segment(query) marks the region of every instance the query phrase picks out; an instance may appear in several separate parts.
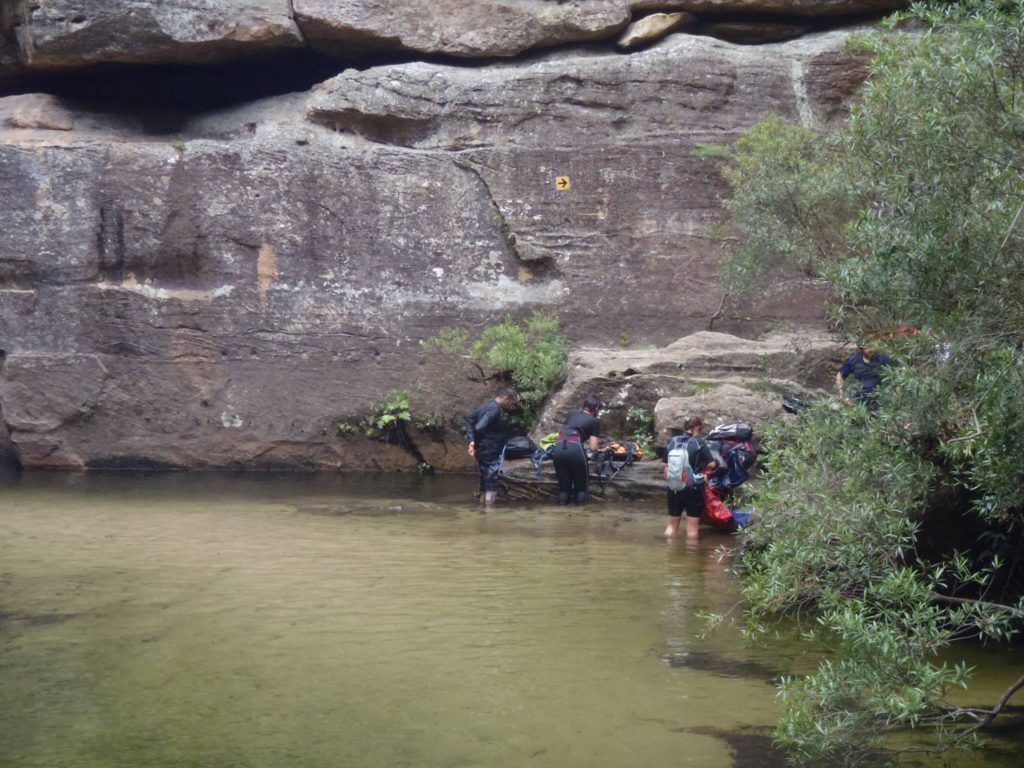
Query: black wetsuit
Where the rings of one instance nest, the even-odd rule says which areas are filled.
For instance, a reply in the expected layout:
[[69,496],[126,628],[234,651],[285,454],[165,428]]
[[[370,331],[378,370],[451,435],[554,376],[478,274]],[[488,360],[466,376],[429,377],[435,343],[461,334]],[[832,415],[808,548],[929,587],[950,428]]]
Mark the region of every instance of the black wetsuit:
[[497,491],[497,482],[501,461],[501,452],[508,435],[508,425],[505,419],[503,410],[496,400],[491,399],[482,405],[466,418],[466,441],[475,443],[475,457],[479,466],[480,476],[480,492]]
[[559,432],[559,439],[551,450],[551,454],[559,484],[558,504],[565,505],[573,501],[578,505],[585,504],[587,497],[587,484],[589,473],[589,466],[585,446],[590,437],[600,434],[599,422],[594,416],[582,411],[572,411]]
[[852,375],[859,385],[851,394],[851,399],[857,402],[863,402],[871,413],[877,411],[879,406],[877,389],[881,383],[885,373],[883,369],[890,364],[890,359],[887,355],[875,353],[870,360],[864,360],[863,353],[859,351],[846,360],[841,369],[840,374],[844,381]]

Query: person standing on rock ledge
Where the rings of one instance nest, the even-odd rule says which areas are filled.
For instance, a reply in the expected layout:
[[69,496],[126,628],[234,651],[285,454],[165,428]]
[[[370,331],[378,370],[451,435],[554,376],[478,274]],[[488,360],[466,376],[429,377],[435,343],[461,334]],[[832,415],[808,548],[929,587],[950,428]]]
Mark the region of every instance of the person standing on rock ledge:
[[667,443],[664,458],[664,477],[668,484],[667,499],[669,520],[664,534],[668,539],[677,536],[683,511],[687,516],[686,534],[688,539],[695,540],[699,537],[700,520],[705,506],[705,488],[704,475],[714,470],[717,465],[705,441],[700,438],[704,421],[698,416],[692,416],[685,422],[683,434],[675,436]]
[[496,501],[498,476],[501,466],[501,454],[508,432],[508,424],[504,418],[504,412],[515,410],[519,405],[518,394],[512,389],[501,389],[494,398],[483,404],[466,418],[466,437],[468,444],[468,453],[476,459],[479,469],[480,482],[479,486],[483,504],[490,506]]
[[597,451],[599,446],[600,425],[597,416],[602,404],[600,400],[592,395],[585,398],[581,411],[571,411],[559,432],[558,439],[550,451],[558,481],[559,490],[558,505],[568,505],[571,501],[577,505],[584,505],[587,500],[587,484],[589,473],[589,462],[586,450]]

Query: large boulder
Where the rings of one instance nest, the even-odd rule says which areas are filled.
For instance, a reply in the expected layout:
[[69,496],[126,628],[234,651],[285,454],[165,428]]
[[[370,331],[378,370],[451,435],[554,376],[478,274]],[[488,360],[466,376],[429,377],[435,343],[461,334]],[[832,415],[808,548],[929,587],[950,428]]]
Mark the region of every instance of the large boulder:
[[[474,68],[417,63],[346,72],[316,88],[309,102],[309,120],[347,136],[359,136],[377,145],[448,152],[490,200],[519,264],[517,281],[505,284],[509,296],[527,291],[538,300],[557,306],[577,337],[608,342],[621,336],[664,343],[679,332],[704,328],[723,299],[717,277],[721,245],[708,235],[722,216],[721,200],[729,191],[721,175],[722,152],[705,151],[709,145],[728,145],[769,112],[824,128],[842,115],[820,108],[801,78],[818,76],[817,61],[848,57],[852,65],[864,56],[847,51],[843,33],[828,33],[754,50],[707,38],[676,36],[631,57],[595,53],[555,54],[533,61]],[[753,302],[730,306],[720,328],[756,333],[758,324],[736,319],[775,317],[814,323],[822,315],[822,285],[788,278]],[[685,302],[677,297],[682,284],[687,286]]]
[[647,349],[580,348],[570,355],[568,380],[546,407],[537,430],[539,436],[556,430],[571,409],[578,408],[586,395],[598,396],[604,403],[601,419],[604,434],[626,438],[637,425],[636,408],[653,418],[655,445],[664,446],[672,428],[680,426],[689,415],[700,415],[706,423],[739,420],[757,422],[782,413],[782,394],[793,392],[804,395],[829,385],[842,352],[834,336],[806,327],[751,340],[728,334],[704,331],[693,333],[663,347]]
[[697,23],[697,17],[684,11],[673,13],[657,13],[642,17],[630,24],[617,41],[617,46],[623,50],[629,50],[653,43],[672,32],[690,27]]
[[[422,54],[477,58],[508,57],[529,50],[562,44],[611,38],[618,35],[630,21],[632,12],[642,17],[645,11],[688,11],[694,14],[790,15],[814,17],[873,13],[907,6],[906,0],[472,0],[407,0],[398,13],[390,0],[293,0],[296,18],[313,47],[324,52],[345,55],[368,51],[401,51]],[[662,20],[640,21],[647,26]]]
[[732,383],[714,384],[690,396],[661,398],[655,405],[653,412],[655,432],[655,444],[663,448],[672,436],[679,433],[683,425],[692,416],[699,416],[710,431],[718,424],[742,421],[750,423],[756,428],[770,419],[781,417],[785,414],[779,392],[771,390],[754,390],[749,387],[757,382],[747,382],[748,386]]
[[235,57],[303,45],[302,36],[292,17],[289,0],[107,0],[83,4],[74,0],[11,0],[10,18],[16,35],[21,61],[29,69],[65,68],[104,62],[155,63],[194,63]]
[[46,94],[25,94],[0,100],[0,125],[6,128],[17,129],[71,131],[74,126],[74,115],[73,110],[66,108],[57,97]]
[[296,16],[307,38],[314,48],[330,53],[350,55],[354,51],[402,51],[476,58],[513,56],[527,49],[605,38],[614,35],[630,21],[630,13],[625,0],[473,0],[407,0],[399,13],[391,0],[293,0]]

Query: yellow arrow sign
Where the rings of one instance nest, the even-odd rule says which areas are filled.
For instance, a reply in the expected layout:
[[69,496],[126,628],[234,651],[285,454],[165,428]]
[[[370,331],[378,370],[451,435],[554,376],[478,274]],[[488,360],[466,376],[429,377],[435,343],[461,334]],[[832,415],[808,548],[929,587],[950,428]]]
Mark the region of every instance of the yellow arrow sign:
[[558,190],[563,191],[570,190],[572,185],[571,180],[569,176],[558,176],[555,181],[555,185]]

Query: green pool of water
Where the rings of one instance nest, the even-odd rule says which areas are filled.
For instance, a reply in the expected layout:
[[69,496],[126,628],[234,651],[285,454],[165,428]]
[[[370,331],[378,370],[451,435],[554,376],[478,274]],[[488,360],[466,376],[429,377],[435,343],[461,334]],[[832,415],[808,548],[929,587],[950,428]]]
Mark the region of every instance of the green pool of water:
[[[188,475],[30,476],[0,492],[0,766],[25,766],[395,768],[633,766],[755,767],[781,764],[770,748],[769,731],[779,713],[773,678],[814,669],[815,649],[795,641],[748,649],[729,628],[701,641],[699,612],[728,610],[737,603],[737,586],[715,551],[732,539],[709,534],[696,545],[661,540],[661,505],[606,504],[575,511],[543,506],[503,507],[484,514],[470,502],[472,479]],[[982,701],[1001,689],[1006,663],[991,655],[981,659]],[[974,765],[1018,765],[1001,753]]]

